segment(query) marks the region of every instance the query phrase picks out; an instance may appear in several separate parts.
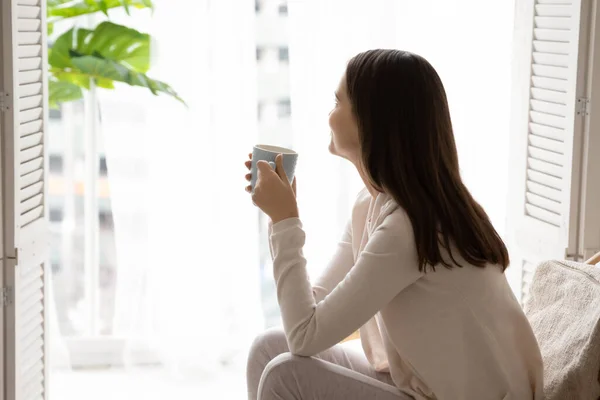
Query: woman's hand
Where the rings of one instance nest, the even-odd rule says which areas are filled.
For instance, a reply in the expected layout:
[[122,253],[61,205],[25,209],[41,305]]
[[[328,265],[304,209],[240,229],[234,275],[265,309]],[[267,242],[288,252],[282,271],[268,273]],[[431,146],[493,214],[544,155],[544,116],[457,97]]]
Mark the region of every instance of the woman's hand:
[[[298,217],[298,210],[296,200],[296,179],[290,184],[283,166],[283,157],[281,154],[276,157],[276,171],[274,171],[266,161],[258,161],[257,164],[258,175],[252,199],[255,205],[271,218],[272,222],[276,223],[288,218]],[[250,159],[244,163],[249,170],[251,167],[251,155],[249,155]],[[250,173],[245,176],[248,181],[252,178]],[[247,186],[246,191],[251,193],[251,186]]]

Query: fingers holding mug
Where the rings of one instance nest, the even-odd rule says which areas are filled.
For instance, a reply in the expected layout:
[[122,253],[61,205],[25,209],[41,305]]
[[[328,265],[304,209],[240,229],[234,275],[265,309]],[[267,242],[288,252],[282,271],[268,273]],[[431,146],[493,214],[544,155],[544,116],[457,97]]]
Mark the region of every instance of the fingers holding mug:
[[[249,159],[244,163],[248,171],[251,171],[252,161],[252,153],[249,153],[248,156]],[[245,175],[245,179],[247,182],[251,182],[252,177],[252,173],[248,173]],[[250,184],[245,187],[245,191],[249,193],[250,193],[252,189]]]

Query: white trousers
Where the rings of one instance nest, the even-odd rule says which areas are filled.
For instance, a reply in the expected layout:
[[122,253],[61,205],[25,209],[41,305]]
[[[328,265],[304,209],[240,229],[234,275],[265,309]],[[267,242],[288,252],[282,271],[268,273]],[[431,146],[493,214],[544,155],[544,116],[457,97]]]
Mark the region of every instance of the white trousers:
[[389,374],[375,371],[360,349],[354,349],[349,344],[337,345],[313,357],[299,357],[290,354],[285,335],[282,330],[268,330],[256,338],[249,353],[247,369],[248,400],[298,400],[302,399],[319,400],[412,400],[412,397],[402,393],[393,383]]

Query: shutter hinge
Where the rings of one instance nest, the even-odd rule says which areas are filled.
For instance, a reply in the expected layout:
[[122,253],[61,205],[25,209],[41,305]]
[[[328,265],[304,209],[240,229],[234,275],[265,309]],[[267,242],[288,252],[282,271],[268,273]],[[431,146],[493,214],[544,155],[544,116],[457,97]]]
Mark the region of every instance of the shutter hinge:
[[577,100],[576,107],[576,111],[577,115],[585,115],[585,116],[589,115],[589,99],[587,98],[578,98]]
[[12,304],[13,302],[13,292],[12,287],[2,287],[0,290],[0,302],[2,307],[6,307]]
[[18,248],[15,248],[14,251],[14,257],[9,256],[4,258],[7,260],[11,260],[14,261],[15,265],[17,265],[20,263],[18,262],[19,256],[19,252]]
[[0,92],[0,112],[5,112],[10,110],[9,104],[8,100],[9,94],[5,92]]

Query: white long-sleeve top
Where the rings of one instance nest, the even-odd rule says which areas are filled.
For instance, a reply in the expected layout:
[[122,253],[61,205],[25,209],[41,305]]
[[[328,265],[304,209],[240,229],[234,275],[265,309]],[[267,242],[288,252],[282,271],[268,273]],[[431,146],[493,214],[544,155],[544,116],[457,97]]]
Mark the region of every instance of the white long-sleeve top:
[[336,344],[359,328],[362,346],[369,361],[378,371],[389,371],[397,387],[418,399],[462,400],[509,399],[542,399],[542,361],[539,348],[531,328],[499,265],[491,265],[481,268],[469,265],[455,249],[452,254],[463,267],[450,270],[439,264],[434,272],[421,273],[418,268],[416,248],[411,223],[405,211],[387,194],[379,194],[375,199],[364,189],[358,196],[350,221],[334,256],[324,273],[311,285],[302,251],[306,236],[299,218],[286,219],[272,226],[270,240],[278,298],[287,339],[292,353],[304,356],[312,356]]

